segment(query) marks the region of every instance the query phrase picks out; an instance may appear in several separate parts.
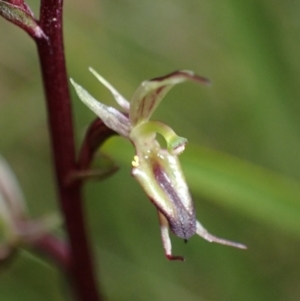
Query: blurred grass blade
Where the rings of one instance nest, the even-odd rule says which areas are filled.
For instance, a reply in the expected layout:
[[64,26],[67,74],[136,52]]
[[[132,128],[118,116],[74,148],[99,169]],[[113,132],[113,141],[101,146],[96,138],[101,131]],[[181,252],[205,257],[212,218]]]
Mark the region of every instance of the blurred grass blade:
[[260,220],[264,222],[295,234],[300,235],[300,184],[293,180],[258,166],[228,155],[211,150],[189,145],[187,155],[184,159],[183,164],[185,168],[188,182],[192,191],[198,195],[212,199],[223,205],[230,206],[251,218]]

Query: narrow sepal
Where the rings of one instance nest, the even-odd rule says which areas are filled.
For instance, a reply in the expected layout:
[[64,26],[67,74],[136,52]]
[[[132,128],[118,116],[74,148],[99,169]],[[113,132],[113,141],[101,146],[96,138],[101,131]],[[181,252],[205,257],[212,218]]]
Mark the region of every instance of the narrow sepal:
[[172,247],[170,238],[169,233],[169,225],[168,221],[163,214],[159,211],[158,212],[158,216],[160,225],[161,235],[162,242],[165,254],[168,260],[177,260],[184,261],[184,257],[176,255],[172,255]]
[[198,220],[196,223],[196,233],[200,236],[206,240],[210,242],[213,242],[229,246],[241,249],[247,249],[247,246],[243,244],[231,241],[221,238],[215,236],[208,232],[202,225]]
[[143,121],[147,121],[150,117],[163,98],[171,88],[175,85],[183,82],[189,80],[203,84],[210,84],[209,80],[203,77],[196,75],[191,71],[185,70],[177,71],[165,76],[153,79],[149,81],[144,81],[140,86],[135,92],[132,98],[130,108],[130,113],[129,115],[132,125],[135,125]]
[[85,104],[103,121],[105,125],[119,134],[128,138],[131,127],[128,118],[117,110],[115,108],[107,106],[99,102],[89,94],[86,90],[76,83],[71,79],[70,80],[76,91],[78,96],[82,101]]
[[127,114],[129,111],[130,105],[128,101],[116,90],[113,86],[100,75],[96,72],[93,68],[89,67],[89,71],[108,89],[109,89],[116,101],[123,109]]

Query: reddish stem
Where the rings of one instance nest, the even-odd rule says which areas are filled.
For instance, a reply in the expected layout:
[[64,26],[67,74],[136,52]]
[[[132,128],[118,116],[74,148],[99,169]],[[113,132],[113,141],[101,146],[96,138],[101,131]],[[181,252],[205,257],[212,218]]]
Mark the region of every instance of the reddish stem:
[[98,301],[102,299],[98,294],[95,276],[88,243],[82,207],[82,199],[81,194],[82,182],[76,180],[71,186],[67,180],[72,173],[77,170],[75,155],[74,138],[71,107],[65,63],[62,32],[62,12],[63,0],[42,0],[41,4],[40,19],[40,25],[49,40],[42,39],[36,40],[40,60],[47,105],[49,128],[51,138],[53,158],[55,167],[59,200],[65,220],[67,231],[69,237],[71,252],[71,265],[70,274],[78,300]]
[[85,171],[83,170],[88,170],[93,159],[94,155],[97,150],[105,140],[114,135],[116,135],[116,133],[105,125],[101,119],[96,118],[90,125],[87,131],[79,153],[78,164],[79,169]]

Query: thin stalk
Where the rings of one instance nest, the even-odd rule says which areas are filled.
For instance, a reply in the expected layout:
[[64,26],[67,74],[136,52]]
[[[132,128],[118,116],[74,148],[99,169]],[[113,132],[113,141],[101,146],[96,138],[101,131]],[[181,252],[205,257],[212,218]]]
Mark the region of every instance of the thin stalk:
[[70,269],[70,260],[69,245],[59,238],[56,237],[49,234],[45,234],[45,235],[41,237],[33,243],[32,247],[37,251],[56,263],[63,271],[68,273]]
[[65,223],[71,250],[71,263],[70,274],[76,296],[82,301],[100,301],[102,298],[97,289],[96,280],[86,231],[82,205],[82,181],[74,181],[71,185],[68,179],[71,174],[77,170],[75,154],[75,148],[72,117],[70,97],[68,86],[68,81],[65,63],[62,30],[62,12],[63,0],[41,0],[40,20],[39,24],[44,32],[48,39],[36,39],[42,74],[47,106],[49,128],[51,139],[52,151],[56,175],[59,202],[65,219]]

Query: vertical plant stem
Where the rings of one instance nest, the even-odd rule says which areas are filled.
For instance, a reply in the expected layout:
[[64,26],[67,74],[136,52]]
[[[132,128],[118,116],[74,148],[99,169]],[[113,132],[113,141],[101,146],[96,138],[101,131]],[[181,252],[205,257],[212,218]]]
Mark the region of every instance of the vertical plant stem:
[[53,156],[56,175],[59,200],[64,217],[71,249],[71,265],[70,274],[74,289],[79,301],[98,301],[102,299],[97,289],[96,281],[88,243],[82,207],[82,197],[81,195],[82,181],[76,181],[72,184],[69,183],[68,178],[77,168],[76,164],[74,138],[72,116],[70,98],[68,87],[68,80],[66,71],[64,53],[62,31],[62,12],[63,0],[41,0],[40,25],[48,39],[42,39],[36,40],[40,60],[47,105],[49,128],[51,139]]

